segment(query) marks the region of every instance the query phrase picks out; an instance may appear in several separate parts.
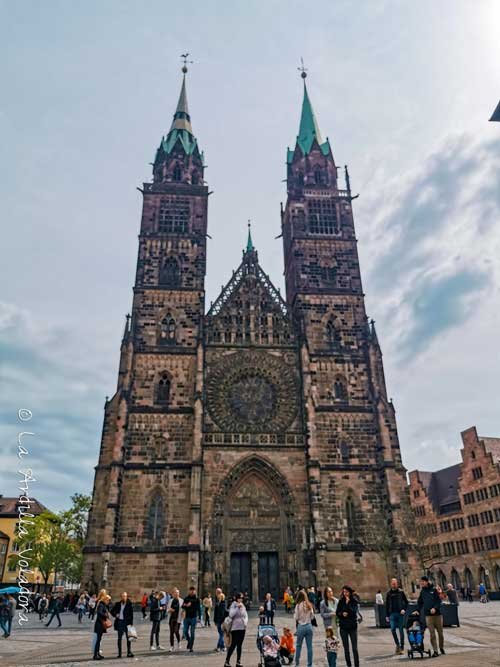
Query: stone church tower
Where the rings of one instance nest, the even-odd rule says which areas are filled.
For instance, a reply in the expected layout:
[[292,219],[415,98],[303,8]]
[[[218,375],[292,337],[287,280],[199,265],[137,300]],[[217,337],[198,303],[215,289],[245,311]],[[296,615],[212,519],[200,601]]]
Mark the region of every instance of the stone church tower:
[[156,152],[152,182],[143,185],[143,207],[132,312],[123,335],[117,391],[107,402],[86,545],[83,583],[90,588],[106,586],[115,594],[126,589],[135,599],[146,590],[194,584],[204,591],[220,585],[227,591],[246,589],[255,600],[270,591],[277,597],[286,585],[352,582],[365,598],[385,584],[388,568],[404,576],[408,568],[405,546],[399,538],[406,487],[392,403],[387,399],[381,353],[374,327],[366,318],[357,251],[348,173],[345,189],[339,189],[336,167],[329,142],[322,140],[305,84],[299,133],[294,150],[287,154],[287,203],[281,215],[285,270],[286,302],[261,268],[250,232],[241,262],[215,302],[205,311],[205,289],[208,187],[204,180],[204,160],[193,132],[187,102],[184,67],[182,87],[172,126]]

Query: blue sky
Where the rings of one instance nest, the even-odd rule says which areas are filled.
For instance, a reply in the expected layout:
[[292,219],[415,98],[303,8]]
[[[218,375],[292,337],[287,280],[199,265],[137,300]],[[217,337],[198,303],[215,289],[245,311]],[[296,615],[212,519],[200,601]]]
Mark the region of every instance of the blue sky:
[[389,389],[396,406],[403,458],[407,468],[439,468],[459,460],[460,431],[474,424],[482,435],[500,435],[498,396],[500,307],[500,125],[486,122],[500,98],[500,5],[494,1],[409,1],[226,2],[45,2],[0,2],[1,81],[0,112],[1,165],[0,212],[2,222],[0,320],[1,494],[16,494],[16,412],[21,406],[33,409],[31,463],[37,480],[31,491],[54,509],[68,504],[70,493],[90,491],[98,453],[104,398],[115,390],[121,330],[131,304],[141,200],[136,188],[150,179],[150,165],[161,136],[170,125],[180,86],[180,54],[190,50],[194,62],[188,76],[188,95],[194,130],[206,157],[210,197],[207,294],[213,300],[239,262],[248,218],[253,219],[253,233],[263,268],[283,287],[281,242],[273,239],[279,232],[279,202],[285,199],[285,150],[297,136],[302,84],[297,69],[302,55],[309,70],[309,91],[323,135],[329,137],[338,165],[349,164],[353,189],[361,194],[354,208],[367,310],[377,322]]

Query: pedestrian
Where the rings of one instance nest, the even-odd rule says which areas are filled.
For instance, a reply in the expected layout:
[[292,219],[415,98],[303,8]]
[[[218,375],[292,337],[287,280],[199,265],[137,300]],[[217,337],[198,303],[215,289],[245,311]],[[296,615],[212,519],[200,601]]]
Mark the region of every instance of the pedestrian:
[[222,624],[228,614],[228,611],[226,605],[225,596],[221,589],[217,587],[214,609],[213,619],[217,629],[218,635],[218,639],[215,651],[218,652],[225,652],[224,635]]
[[306,641],[307,653],[307,667],[312,667],[313,663],[313,623],[317,623],[315,617],[313,604],[304,590],[300,590],[297,596],[294,617],[296,624],[296,638],[297,636],[295,663],[297,667],[300,663],[300,660],[303,642]]
[[443,625],[443,619],[441,613],[441,599],[436,589],[426,575],[421,577],[421,591],[417,603],[419,611],[424,614],[426,624],[429,629],[430,635],[430,639],[433,650],[433,657],[438,657],[438,647],[436,639],[436,630],[439,638],[439,647],[441,654],[445,654],[444,646]]
[[146,592],[144,592],[144,593],[141,600],[141,605],[142,617],[144,621],[146,619],[146,615],[148,603],[148,596]]
[[211,623],[210,622],[210,616],[212,611],[213,603],[212,598],[210,593],[208,593],[203,600],[204,614],[204,621],[205,627],[210,627]]
[[272,598],[271,593],[267,592],[263,604],[265,612],[265,618],[266,624],[273,624],[274,616],[276,609],[276,601]]
[[114,629],[117,633],[117,638],[118,658],[122,658],[122,639],[125,634],[127,648],[127,657],[130,658],[135,657],[131,650],[131,643],[128,632],[128,626],[133,626],[133,606],[126,591],[121,594],[120,600],[115,603],[111,610],[111,614],[114,618]]
[[88,616],[89,620],[93,620],[95,615],[97,602],[97,596],[93,593],[89,600],[88,605]]
[[384,605],[384,599],[381,590],[379,589],[376,594],[375,599],[375,604],[378,605]]
[[314,609],[316,609],[317,601],[317,597],[314,586],[310,586],[307,592],[307,596],[309,600],[313,606]]
[[15,615],[16,607],[16,600],[12,595],[8,594],[7,597],[7,605],[8,609],[7,622],[7,632],[5,638],[9,637],[11,633],[13,619]]
[[100,651],[100,646],[103,634],[106,633],[108,628],[112,626],[112,622],[109,617],[109,603],[111,598],[104,589],[100,593],[97,599],[96,612],[96,617],[94,625],[93,648],[93,660],[102,660],[103,658]]
[[49,627],[55,615],[58,621],[58,626],[56,627],[61,627],[62,625],[60,614],[63,610],[64,599],[61,593],[57,597],[53,597],[51,600],[52,609],[49,605],[49,611],[51,614],[49,621],[45,625],[45,627]]
[[174,588],[172,591],[172,596],[167,609],[170,635],[170,652],[175,651],[174,641],[176,640],[177,644],[176,647],[179,651],[180,641],[180,627],[182,620],[182,609],[183,601],[180,597],[178,588]]
[[78,623],[82,624],[82,618],[85,613],[86,609],[86,598],[84,593],[82,593],[79,597],[76,609],[77,609],[78,615]]
[[347,667],[352,667],[349,643],[351,644],[354,663],[354,667],[359,667],[359,658],[357,638],[358,614],[359,604],[354,596],[354,592],[351,587],[344,585],[338,604],[336,612],[339,624],[340,634],[344,650],[344,654]]
[[484,582],[480,582],[478,590],[479,595],[481,604],[482,603],[486,603],[489,601],[488,596],[487,590],[485,585]]
[[8,619],[10,614],[8,601],[7,596],[0,596],[0,626],[3,633],[3,637],[6,638],[8,637]]
[[151,601],[150,602],[150,619],[151,623],[150,644],[150,651],[159,650],[164,650],[160,643],[159,637],[160,635],[161,613],[161,603],[162,593],[159,591],[155,592]]
[[329,626],[326,630],[325,648],[328,666],[329,667],[336,667],[337,663],[337,655],[340,644],[338,639],[334,631],[333,627]]
[[450,582],[447,586],[446,594],[448,599],[449,604],[459,605],[458,595],[456,590],[454,589],[452,584]]
[[201,609],[201,602],[196,593],[196,588],[191,586],[187,595],[183,602],[182,606],[185,615],[184,620],[184,636],[187,641],[187,647],[188,651],[193,652],[196,625]]
[[295,653],[294,640],[293,635],[288,627],[285,626],[283,629],[283,633],[280,639],[280,656],[284,659],[288,659],[288,664],[292,664]]
[[335,634],[336,622],[336,611],[338,604],[338,599],[334,595],[332,587],[326,586],[320,605],[320,615],[323,620],[325,630],[329,628],[334,628],[334,632]]
[[[390,625],[391,632],[396,646],[395,653],[398,655],[404,654],[404,621],[408,604],[408,600],[404,592],[400,587],[396,578],[392,578],[390,589],[387,591],[385,600],[386,618]],[[397,632],[399,630],[399,641]]]
[[48,604],[48,600],[46,594],[44,593],[39,601],[38,605],[38,609],[39,619],[41,623],[47,614]]
[[242,667],[241,663],[242,647],[244,641],[246,629],[248,622],[248,614],[243,602],[243,593],[236,593],[232,604],[229,610],[229,616],[231,620],[231,643],[229,647],[224,665],[224,667],[230,667],[230,659],[235,650],[237,655],[236,667]]
[[473,600],[473,592],[471,587],[467,587],[466,592],[466,597],[467,601],[471,602],[472,604]]
[[283,598],[283,602],[285,607],[286,613],[291,613],[292,607],[291,601],[292,595],[292,593],[290,587],[287,587],[284,592]]

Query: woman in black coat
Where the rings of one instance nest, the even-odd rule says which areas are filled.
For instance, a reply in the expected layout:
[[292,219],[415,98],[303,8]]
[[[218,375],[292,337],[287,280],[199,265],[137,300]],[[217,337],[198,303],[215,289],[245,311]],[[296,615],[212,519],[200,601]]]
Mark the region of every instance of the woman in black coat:
[[109,612],[108,608],[111,598],[105,591],[101,591],[98,598],[96,610],[96,618],[94,626],[94,643],[93,660],[102,660],[103,658],[100,654],[100,647],[102,636],[108,630],[105,623],[109,618]]
[[131,601],[128,598],[128,593],[122,592],[120,601],[116,602],[111,610],[111,613],[115,619],[114,624],[114,628],[117,633],[118,658],[122,658],[122,638],[125,634],[127,646],[127,658],[135,657],[131,651],[131,643],[128,634],[127,626],[133,625],[133,609]]
[[354,667],[359,667],[359,658],[357,642],[358,611],[359,607],[358,602],[355,597],[353,589],[348,586],[344,586],[337,606],[336,613],[338,619],[340,634],[344,650],[344,653],[347,667],[352,667],[349,645],[349,639],[351,643],[354,662]]

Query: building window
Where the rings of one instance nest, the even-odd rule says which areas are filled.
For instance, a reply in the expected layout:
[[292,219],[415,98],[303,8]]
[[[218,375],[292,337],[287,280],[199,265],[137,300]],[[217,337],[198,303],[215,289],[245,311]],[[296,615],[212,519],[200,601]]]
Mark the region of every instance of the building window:
[[414,498],[419,498],[420,496],[420,492],[419,490],[415,490],[414,492],[413,490],[413,494]]
[[162,319],[160,327],[160,344],[174,344],[176,341],[176,325],[174,320],[170,313]]
[[464,529],[464,519],[460,517],[452,520],[453,530],[459,530]]
[[193,172],[191,176],[191,184],[194,185],[198,185],[199,183],[199,175],[197,171],[193,171]]
[[444,521],[443,520],[440,524],[440,528],[441,532],[450,532],[451,530],[451,522],[448,520]]
[[461,555],[469,553],[468,541],[466,540],[458,540],[456,543],[456,549],[458,554]]
[[325,181],[324,170],[319,166],[317,164],[314,168],[314,181],[316,185],[321,185],[325,183]]
[[480,525],[479,516],[478,514],[472,514],[467,517],[468,522],[468,526],[471,527],[479,526]]
[[336,205],[334,200],[329,197],[324,199],[312,199],[308,200],[308,211],[309,231],[314,234],[339,234],[339,229]]
[[471,504],[475,502],[475,497],[474,492],[471,492],[464,494],[463,498],[464,500],[464,504],[466,505]]
[[476,491],[476,497],[478,502],[479,502],[488,498],[488,492],[486,488],[483,488]]
[[341,335],[339,330],[336,324],[333,320],[329,320],[326,326],[326,334],[327,342],[332,346],[337,347],[341,347]]
[[482,537],[473,537],[472,540],[473,550],[475,553],[479,552],[484,551],[484,541]]
[[160,543],[163,537],[164,525],[163,498],[161,494],[152,499],[148,509],[146,524],[146,538],[153,543]]
[[160,272],[159,284],[163,286],[176,287],[180,285],[180,271],[178,262],[172,257],[166,259]]
[[163,372],[160,377],[157,387],[157,398],[156,402],[161,405],[167,406],[169,404],[170,392],[170,380],[168,374],[165,372]]
[[456,590],[460,590],[461,586],[461,582],[459,573],[454,569],[452,569],[451,574],[451,579],[453,587]]
[[334,385],[334,396],[335,400],[346,402],[348,397],[347,384],[346,379],[340,376],[335,379]]
[[495,517],[495,521],[500,521],[500,508],[495,508],[494,511]]
[[485,545],[487,550],[494,550],[498,549],[498,540],[496,535],[485,536]]
[[190,213],[189,199],[185,197],[166,197],[161,199],[159,213],[159,231],[163,233],[178,233],[183,234],[187,232]]
[[469,568],[466,567],[464,571],[464,575],[465,583],[467,588],[474,589],[474,580],[472,574],[472,573]]
[[349,448],[346,442],[341,442],[340,446],[340,450],[342,461],[345,462],[349,461]]
[[482,524],[484,525],[488,524],[493,523],[494,520],[492,511],[488,510],[480,513],[481,521]]
[[430,547],[430,554],[432,558],[436,558],[441,556],[441,545],[439,544],[431,544]]
[[347,527],[348,536],[350,540],[354,540],[356,533],[356,522],[355,509],[353,499],[349,496],[346,501],[345,508],[346,515]]
[[425,516],[425,507],[421,505],[416,507],[415,508],[415,512],[416,516],[422,517]]
[[180,182],[182,178],[182,171],[180,166],[177,162],[173,169],[172,176],[172,180],[176,182]]
[[476,480],[480,479],[483,475],[481,467],[475,467],[477,468],[473,468],[472,471],[473,479]]
[[500,484],[495,484],[489,487],[490,496],[492,497],[496,497],[500,495]]
[[444,554],[446,556],[451,556],[455,555],[455,543],[453,542],[446,542],[443,544]]

